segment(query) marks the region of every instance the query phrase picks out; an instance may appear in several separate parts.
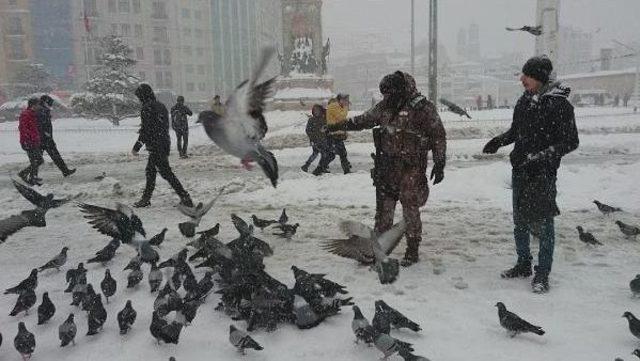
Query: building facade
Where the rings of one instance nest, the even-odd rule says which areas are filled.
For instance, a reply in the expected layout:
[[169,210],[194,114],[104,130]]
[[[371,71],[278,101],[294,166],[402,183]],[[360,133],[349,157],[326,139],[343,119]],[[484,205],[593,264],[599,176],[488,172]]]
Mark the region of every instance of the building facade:
[[32,34],[31,18],[29,0],[0,0],[0,91],[5,97],[10,93],[12,77],[20,66],[30,63],[33,59]]

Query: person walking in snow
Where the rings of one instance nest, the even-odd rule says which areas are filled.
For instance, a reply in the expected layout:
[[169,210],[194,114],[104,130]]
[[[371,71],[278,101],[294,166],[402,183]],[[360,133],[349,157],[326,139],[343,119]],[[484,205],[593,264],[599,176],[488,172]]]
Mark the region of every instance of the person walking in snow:
[[133,148],[132,153],[136,157],[143,144],[149,153],[149,157],[145,171],[146,173],[146,185],[142,196],[140,200],[133,205],[136,207],[148,207],[155,187],[157,173],[159,173],[171,186],[180,198],[180,203],[189,207],[193,207],[193,203],[189,195],[171,169],[168,158],[170,153],[171,142],[169,134],[169,118],[167,109],[161,102],[157,101],[151,87],[147,84],[141,84],[134,93],[139,99],[142,104],[141,113],[141,125],[138,139]]
[[27,154],[30,165],[18,173],[18,176],[26,183],[30,185],[42,185],[42,180],[38,176],[38,168],[43,162],[41,146],[41,139],[39,131],[36,111],[39,103],[38,98],[32,98],[28,100],[27,107],[21,113],[19,117],[19,122],[18,126],[20,139],[20,145]]
[[532,275],[532,258],[530,250],[530,238],[533,234],[540,240],[538,263],[532,283],[532,288],[535,293],[546,293],[549,288],[549,275],[552,267],[555,237],[554,218],[560,213],[556,201],[557,190],[556,186],[557,172],[563,156],[577,149],[579,142],[573,108],[568,99],[570,88],[550,79],[553,68],[551,61],[545,56],[530,58],[523,67],[521,81],[526,90],[515,106],[511,128],[505,133],[494,138],[485,145],[483,153],[494,154],[500,147],[515,144],[510,156],[512,169],[513,216],[517,261],[514,267],[501,273],[502,278],[526,278]]
[[187,153],[189,129],[188,122],[188,117],[193,115],[192,111],[184,104],[184,96],[177,96],[177,102],[171,109],[171,115],[172,127],[176,134],[177,147],[180,157],[184,159],[188,157]]
[[[336,98],[330,101],[327,108],[326,120],[328,126],[336,126],[345,122],[347,118],[349,109],[349,96],[346,94],[338,94]],[[344,131],[331,131],[329,134],[329,139],[335,155],[339,156],[344,174],[347,174],[351,172],[351,165],[347,157],[347,151],[344,142],[347,138],[347,133]]]
[[328,126],[330,131],[341,130],[348,131],[374,128],[373,134],[376,151],[374,158],[374,168],[371,173],[376,191],[375,231],[379,234],[392,228],[396,203],[400,201],[407,226],[406,236],[407,246],[402,265],[409,266],[419,261],[419,245],[422,239],[422,225],[419,208],[427,203],[429,192],[428,180],[426,174],[428,163],[428,152],[432,152],[434,164],[430,175],[434,185],[440,183],[444,178],[444,171],[446,160],[446,133],[435,106],[417,91],[414,77],[407,73],[398,71],[384,77],[379,85],[383,100],[361,115],[349,119],[342,123]]
[[67,177],[75,173],[77,169],[69,169],[60,154],[58,150],[52,134],[52,119],[51,110],[55,100],[46,94],[41,96],[39,106],[37,110],[38,126],[41,139],[41,145],[42,151],[47,153],[54,163],[62,173],[63,177]]
[[323,106],[319,104],[315,104],[312,108],[312,115],[308,120],[305,130],[310,142],[312,149],[312,153],[301,168],[305,172],[307,172],[309,168],[318,155],[320,155],[321,159],[317,168],[313,173],[315,175],[319,175],[327,171],[321,167],[326,167],[330,161],[335,157],[331,151],[326,131],[326,111]]

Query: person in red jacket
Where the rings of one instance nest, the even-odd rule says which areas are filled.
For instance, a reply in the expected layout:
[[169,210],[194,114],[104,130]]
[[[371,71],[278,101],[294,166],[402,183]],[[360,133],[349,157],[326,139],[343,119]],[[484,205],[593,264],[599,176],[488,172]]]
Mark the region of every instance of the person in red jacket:
[[38,126],[36,109],[39,103],[37,98],[28,99],[28,107],[22,111],[19,117],[19,130],[21,147],[26,151],[29,159],[30,165],[18,173],[19,176],[22,180],[31,185],[42,185],[42,179],[38,178],[38,168],[43,162],[41,146],[41,139]]

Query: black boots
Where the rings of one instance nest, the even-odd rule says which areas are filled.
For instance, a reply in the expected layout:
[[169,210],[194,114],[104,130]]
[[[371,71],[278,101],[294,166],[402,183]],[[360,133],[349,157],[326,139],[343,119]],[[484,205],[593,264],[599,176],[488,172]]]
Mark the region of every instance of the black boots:
[[549,274],[545,271],[541,271],[536,265],[535,270],[535,275],[532,281],[532,291],[535,293],[545,293],[549,291]]
[[143,196],[141,199],[133,204],[133,207],[138,208],[143,208],[148,207],[151,205],[150,200],[149,198]]
[[506,270],[501,273],[501,277],[506,279],[517,278],[526,278],[532,276],[532,268],[531,259],[523,260],[519,259],[517,263],[513,268]]
[[63,172],[63,177],[67,177],[74,174],[75,172],[76,174],[76,170],[75,168],[71,169],[68,169],[68,168],[64,171]]
[[418,262],[419,260],[419,246],[420,240],[416,239],[408,238],[407,241],[407,246],[404,257],[401,261],[401,265],[404,267],[408,267]]

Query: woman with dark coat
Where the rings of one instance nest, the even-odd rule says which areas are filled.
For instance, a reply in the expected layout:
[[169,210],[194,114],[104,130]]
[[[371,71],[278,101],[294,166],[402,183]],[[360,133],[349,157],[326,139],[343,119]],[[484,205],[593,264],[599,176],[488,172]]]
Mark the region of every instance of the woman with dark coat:
[[495,154],[499,148],[514,143],[514,148],[510,155],[512,167],[512,180],[514,235],[518,259],[514,267],[501,273],[503,278],[523,278],[531,276],[532,272],[530,245],[530,236],[535,235],[540,241],[540,250],[532,286],[534,293],[543,293],[548,291],[549,287],[548,277],[552,267],[555,236],[554,217],[560,214],[556,201],[557,190],[556,186],[557,172],[563,156],[578,148],[579,142],[573,107],[568,100],[570,89],[557,82],[549,81],[553,69],[551,61],[545,57],[533,57],[527,61],[523,68],[521,79],[525,92],[519,100],[515,108],[511,127],[506,133],[494,138],[484,147],[483,153]]

